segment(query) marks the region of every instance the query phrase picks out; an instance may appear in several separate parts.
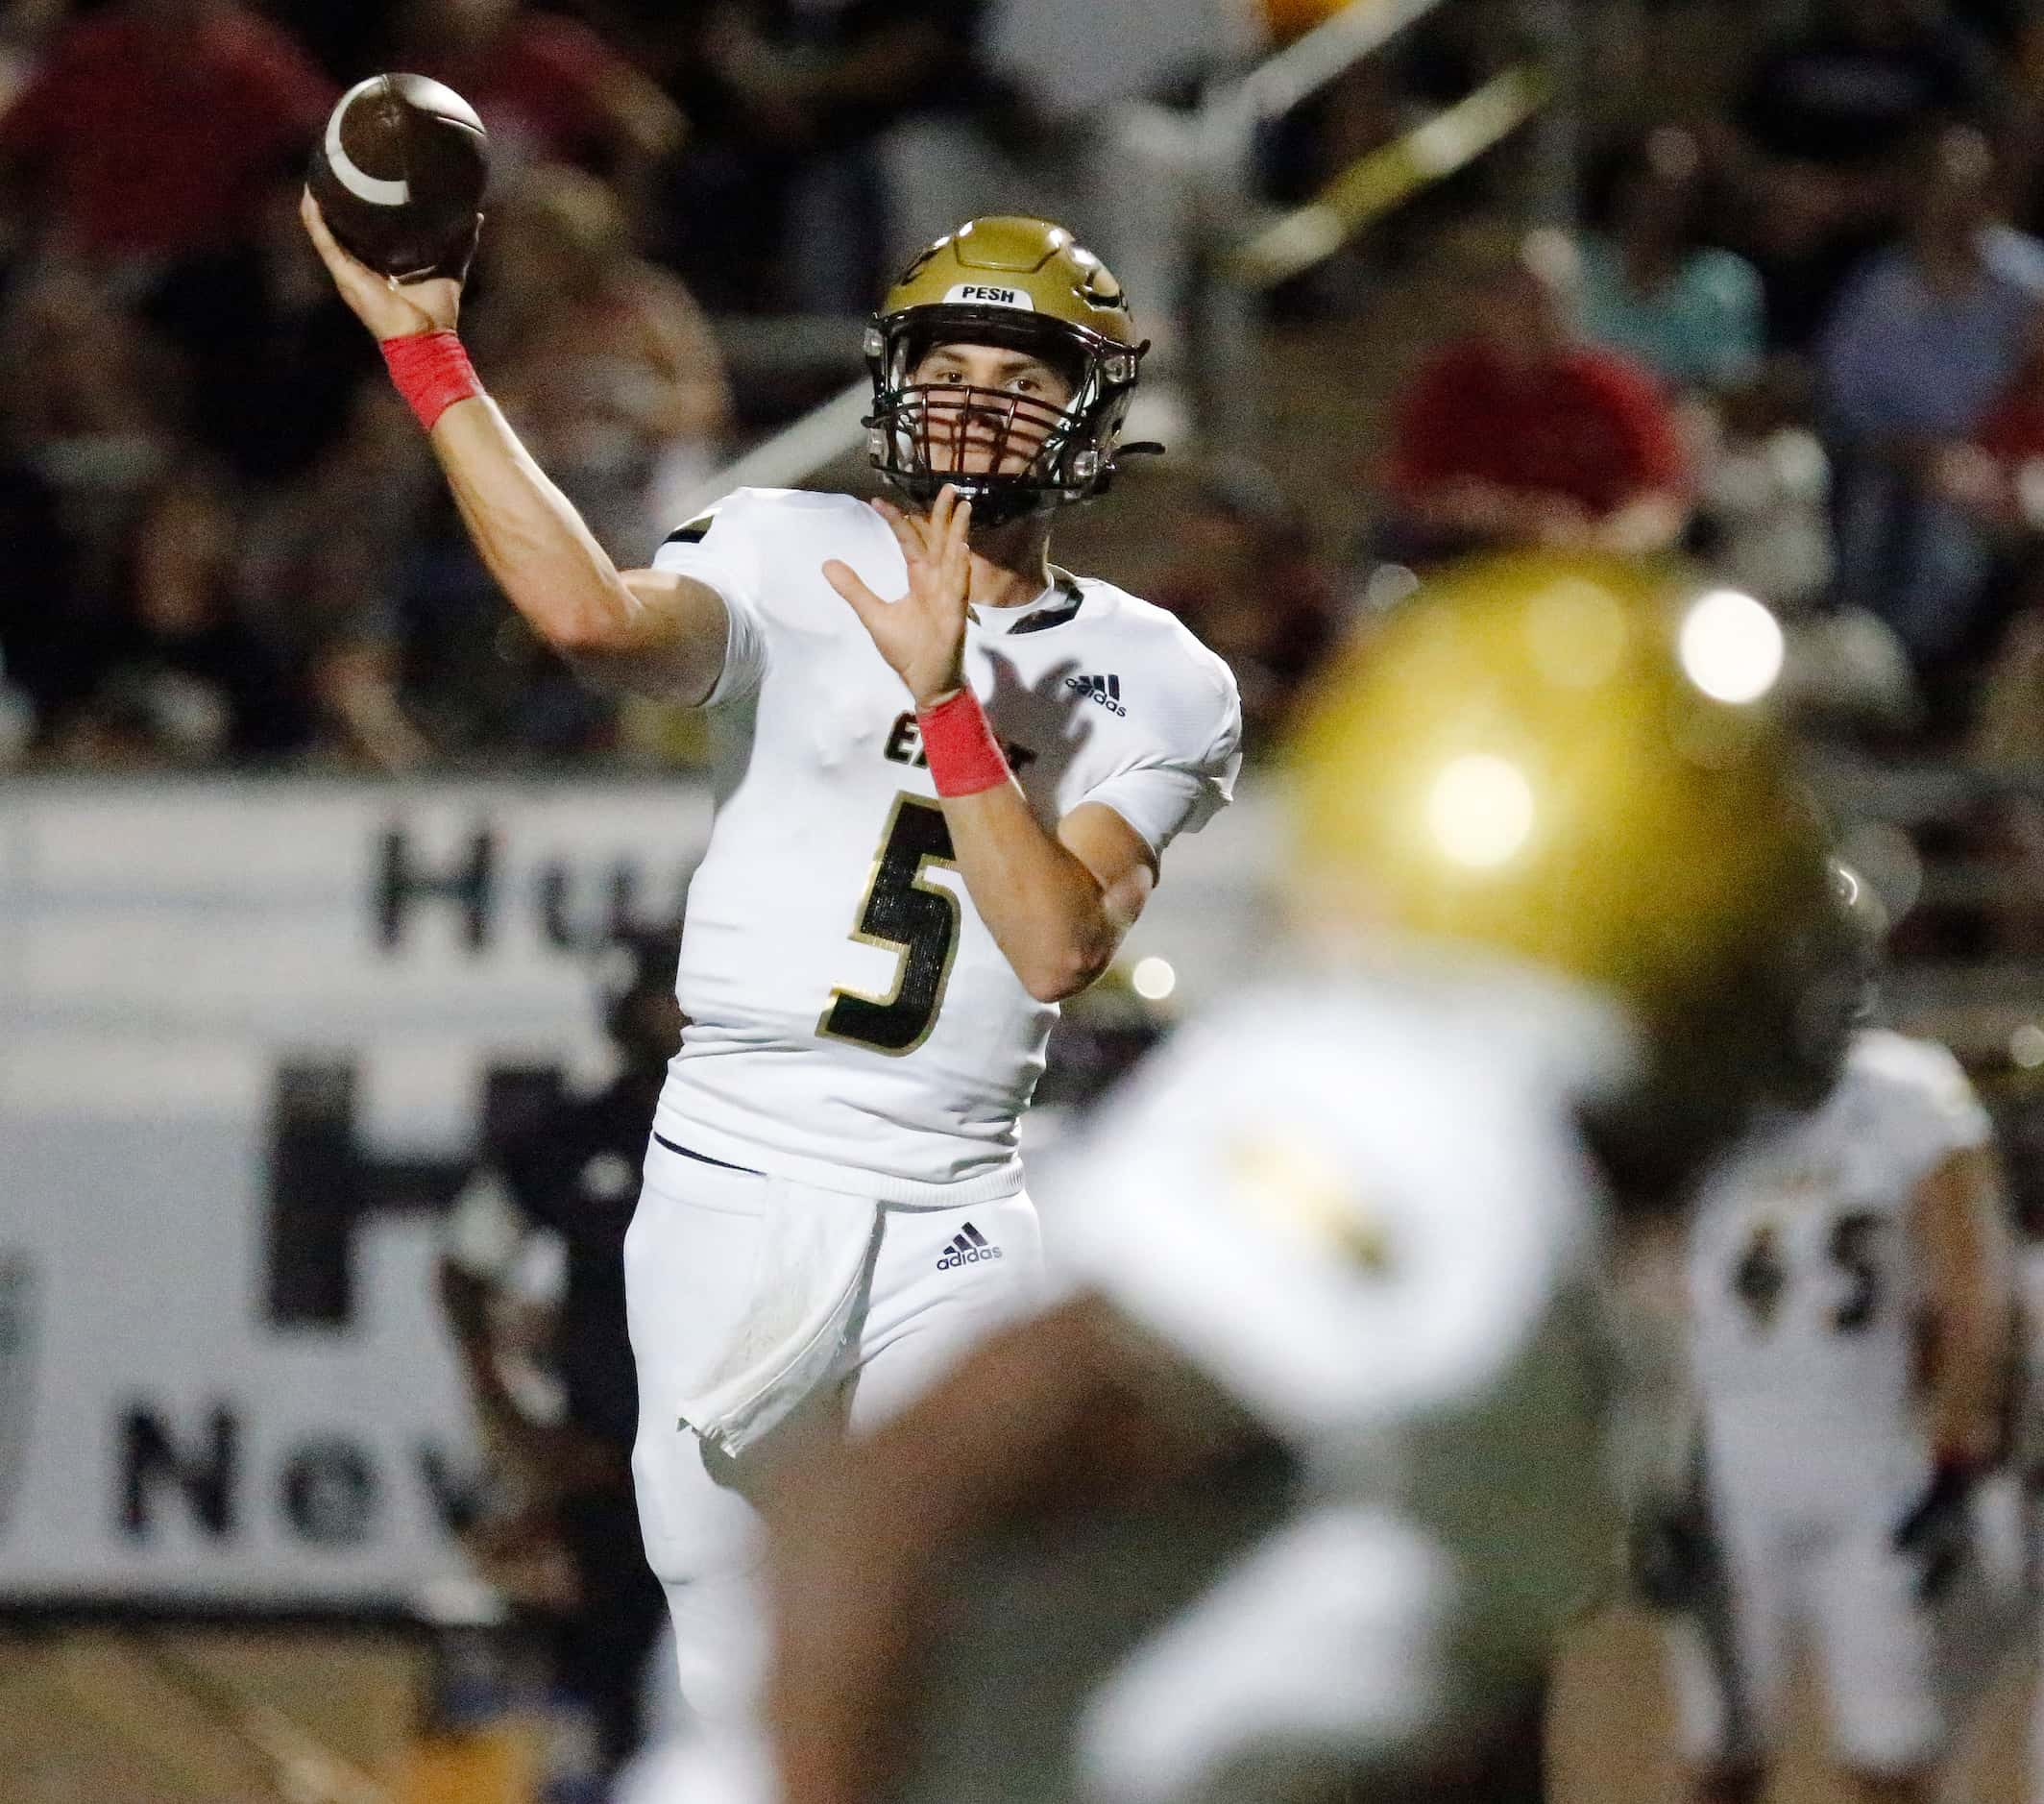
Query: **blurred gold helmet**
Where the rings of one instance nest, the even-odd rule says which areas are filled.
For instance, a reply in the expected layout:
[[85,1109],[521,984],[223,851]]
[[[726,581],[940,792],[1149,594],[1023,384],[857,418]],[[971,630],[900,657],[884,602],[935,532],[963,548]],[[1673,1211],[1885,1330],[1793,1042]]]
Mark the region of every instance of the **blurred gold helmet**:
[[1640,1034],[1644,1076],[1605,1136],[1622,1185],[1667,1186],[1767,1099],[1799,1106],[1821,1096],[1836,1071],[1861,965],[1836,898],[1823,824],[1793,775],[1790,742],[1767,699],[1783,661],[1782,631],[1751,597],[1705,586],[1681,566],[1535,551],[1485,557],[1436,575],[1341,652],[1288,746],[1292,886],[1309,914],[1374,936],[1378,931],[1524,961],[1616,999]]
[[[919,505],[927,505],[948,481],[972,500],[976,522],[996,524],[1090,498],[1111,482],[1121,427],[1147,345],[1136,338],[1125,293],[1102,261],[1061,226],[1029,216],[993,215],[973,219],[921,252],[897,278],[866,331],[864,350],[874,388],[874,411],[866,422],[872,465]],[[993,390],[946,388],[937,410],[972,402],[1006,423],[1004,430],[1042,438],[1026,470],[1009,474],[959,474],[932,467],[933,389],[909,383],[915,366],[931,346],[949,340],[1026,349],[1066,373],[1074,394],[1064,408]]]

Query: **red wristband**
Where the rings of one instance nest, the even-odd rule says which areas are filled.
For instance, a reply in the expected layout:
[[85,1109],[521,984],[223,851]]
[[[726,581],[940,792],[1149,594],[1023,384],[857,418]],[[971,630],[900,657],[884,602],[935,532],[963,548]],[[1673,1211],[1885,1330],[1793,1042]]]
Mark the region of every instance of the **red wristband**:
[[444,329],[380,340],[380,347],[394,383],[428,433],[448,407],[462,400],[481,397],[484,391],[454,330]]
[[963,796],[998,787],[1010,781],[1010,768],[978,697],[968,687],[932,708],[917,713],[924,753],[937,792],[940,797]]

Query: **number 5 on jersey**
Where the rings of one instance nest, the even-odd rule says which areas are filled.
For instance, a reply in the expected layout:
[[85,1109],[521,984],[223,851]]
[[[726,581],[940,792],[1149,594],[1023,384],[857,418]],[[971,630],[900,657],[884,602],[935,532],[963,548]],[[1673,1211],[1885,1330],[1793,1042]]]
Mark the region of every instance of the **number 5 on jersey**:
[[931,865],[955,869],[955,854],[941,809],[934,802],[901,792],[885,830],[851,939],[896,953],[898,966],[888,994],[878,997],[836,987],[816,1026],[819,1036],[844,1040],[888,1056],[904,1056],[921,1045],[934,1027],[957,950],[961,917],[959,899],[951,890],[927,880],[925,872]]

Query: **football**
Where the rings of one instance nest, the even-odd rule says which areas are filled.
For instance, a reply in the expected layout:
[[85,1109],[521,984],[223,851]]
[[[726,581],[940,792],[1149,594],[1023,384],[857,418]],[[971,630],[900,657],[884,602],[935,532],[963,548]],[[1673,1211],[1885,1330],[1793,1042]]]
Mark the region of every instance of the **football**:
[[475,110],[450,87],[417,74],[388,73],[370,77],[350,88],[334,107],[311,160],[308,185],[335,239],[356,258],[381,274],[402,280],[436,275],[461,276],[473,246],[487,179],[487,135]]

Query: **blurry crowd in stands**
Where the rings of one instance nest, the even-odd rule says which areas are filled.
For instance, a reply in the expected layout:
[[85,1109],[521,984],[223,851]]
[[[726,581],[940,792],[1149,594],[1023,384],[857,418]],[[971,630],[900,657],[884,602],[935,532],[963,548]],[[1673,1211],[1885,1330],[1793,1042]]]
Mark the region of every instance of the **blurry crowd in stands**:
[[[859,316],[905,249],[961,213],[1085,191],[1075,167],[1106,168],[1073,221],[1122,267],[1169,362],[1180,351],[1173,257],[1112,215],[1155,191],[1212,46],[1188,60],[1108,42],[1071,81],[1113,52],[1151,71],[1133,114],[1084,99],[1056,117],[986,50],[1013,0],[0,0],[0,767],[116,768],[272,764],[369,769],[599,756],[664,765],[702,755],[698,726],[591,694],[522,630],[470,553],[423,444],[305,243],[294,213],[308,147],[342,86],[380,67],[438,75],[474,102],[493,133],[491,211],[462,326],[492,392],[620,561],[641,563],[703,479],[791,404],[729,357],[742,316]],[[1654,75],[1586,132],[1573,226],[1535,229],[1476,186],[1382,233],[1375,256],[1435,284],[1449,334],[1400,334],[1377,451],[1328,445],[1354,504],[1333,522],[1259,464],[1195,449],[1173,480],[1174,531],[1105,572],[1181,613],[1238,670],[1254,739],[1265,744],[1333,637],[1436,560],[1482,546],[1688,549],[1790,618],[1804,699],[1860,730],[2011,764],[2044,760],[2044,10],[2022,0],[1806,0],[1692,104],[1659,104]],[[1290,201],[1515,54],[1507,0],[1447,0],[1437,15],[1263,144],[1266,198]],[[1369,289],[1342,320],[1328,382],[1382,367],[1387,340]],[[1264,0],[1266,41],[1309,28],[1334,0]],[[1329,310],[1311,284],[1274,297],[1273,316]],[[1708,11],[1716,0],[1628,0],[1636,15]]]
[[[620,561],[643,564],[684,497],[725,454],[736,420],[723,357],[696,294],[766,311],[869,305],[881,248],[876,193],[834,168],[969,51],[973,8],[940,0],[851,0],[833,6],[620,4],[553,10],[504,0],[18,0],[0,7],[0,746],[35,766],[111,768],[295,762],[386,769],[507,754],[544,760],[615,748],[625,723],[521,633],[468,553],[417,431],[379,379],[373,349],[334,297],[295,216],[308,151],[343,85],[379,68],[408,68],[442,78],[475,104],[493,134],[491,214],[462,327],[496,399]],[[805,208],[813,256],[779,255]]]
[[2044,752],[2044,11],[1954,0],[1815,0],[1799,22],[1730,73],[1715,107],[1693,117],[1662,116],[1602,142],[1586,160],[1576,231],[1458,234],[1442,265],[1463,292],[1466,329],[1405,385],[1395,412],[1374,553],[1395,569],[1478,545],[1531,544],[1689,550],[1789,617],[1802,698],[1814,713],[1875,738],[2020,765]]

